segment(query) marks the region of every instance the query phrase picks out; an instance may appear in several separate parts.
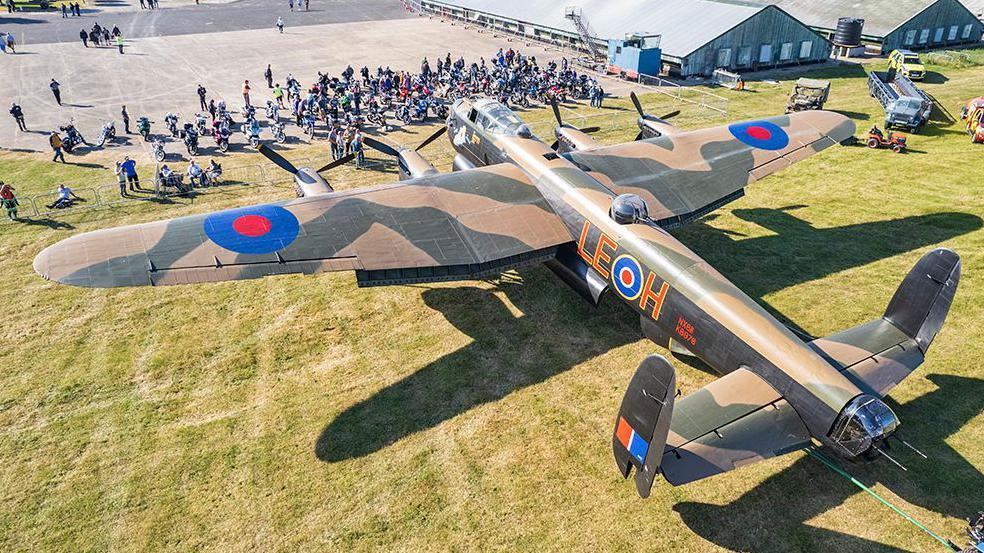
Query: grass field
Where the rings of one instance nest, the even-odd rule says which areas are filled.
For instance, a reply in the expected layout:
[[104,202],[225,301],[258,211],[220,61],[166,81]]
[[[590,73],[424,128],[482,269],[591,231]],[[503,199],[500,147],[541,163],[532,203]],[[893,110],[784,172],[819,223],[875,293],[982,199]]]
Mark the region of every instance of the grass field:
[[[240,187],[188,200],[92,210],[27,224],[0,224],[0,461],[0,551],[250,550],[415,551],[449,550],[855,552],[940,550],[940,545],[811,458],[799,452],[679,488],[658,484],[650,500],[641,500],[615,470],[610,447],[613,420],[625,386],[642,357],[659,349],[641,338],[636,315],[613,300],[594,311],[544,268],[528,269],[488,282],[359,289],[350,273],[155,289],[85,290],[48,283],[32,273],[31,260],[42,248],[73,233],[291,197],[286,184]],[[928,454],[929,461],[900,451],[907,473],[883,462],[847,470],[932,528],[962,543],[964,518],[982,508],[984,437],[984,332],[980,310],[984,302],[984,146],[972,145],[957,123],[939,113],[937,123],[913,137],[907,156],[857,147],[834,147],[750,188],[748,196],[678,232],[679,237],[755,298],[817,336],[877,318],[912,263],[934,246],[951,247],[963,258],[963,277],[949,319],[923,366],[890,395],[907,439]],[[44,154],[0,153],[0,176],[27,198],[67,181],[79,188],[112,180],[109,155],[76,157],[90,166],[50,164]],[[867,95],[862,69],[851,65],[811,73],[834,82],[828,107],[852,116],[861,130],[882,121],[881,107]],[[984,67],[932,67],[926,89],[955,117],[964,100],[984,93]],[[727,93],[734,119],[781,112],[790,83],[751,83],[747,93]],[[634,137],[633,114],[624,99],[604,110],[602,140],[613,143]],[[338,189],[394,180],[394,173],[344,168],[330,176]],[[677,361],[678,385],[688,394],[714,378]],[[687,128],[722,123],[685,106],[677,122]],[[444,169],[451,159],[450,145],[443,139],[426,151]],[[642,99],[656,114],[674,108],[666,97],[653,94]],[[327,148],[324,143],[289,149],[287,157],[308,157]],[[423,127],[387,138],[413,144],[430,133]],[[542,133],[551,115],[538,109],[523,114]],[[226,160],[227,166],[261,163],[257,155]]]

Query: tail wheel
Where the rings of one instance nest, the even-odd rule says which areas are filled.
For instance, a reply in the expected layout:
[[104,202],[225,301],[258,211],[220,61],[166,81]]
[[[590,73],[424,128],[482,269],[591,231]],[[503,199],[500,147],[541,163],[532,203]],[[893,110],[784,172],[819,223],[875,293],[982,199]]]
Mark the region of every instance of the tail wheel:
[[879,142],[876,138],[869,138],[867,142],[867,147],[874,149],[878,148],[880,143]]

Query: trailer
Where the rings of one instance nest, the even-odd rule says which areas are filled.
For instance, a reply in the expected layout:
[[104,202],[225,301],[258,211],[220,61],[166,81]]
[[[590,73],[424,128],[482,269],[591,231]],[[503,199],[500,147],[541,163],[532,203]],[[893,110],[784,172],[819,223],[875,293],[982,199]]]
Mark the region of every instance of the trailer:
[[880,102],[886,112],[885,125],[886,129],[895,128],[902,128],[914,133],[918,131],[929,119],[933,106],[933,101],[909,79],[893,70],[886,72],[873,71],[869,73],[868,83],[869,93]]

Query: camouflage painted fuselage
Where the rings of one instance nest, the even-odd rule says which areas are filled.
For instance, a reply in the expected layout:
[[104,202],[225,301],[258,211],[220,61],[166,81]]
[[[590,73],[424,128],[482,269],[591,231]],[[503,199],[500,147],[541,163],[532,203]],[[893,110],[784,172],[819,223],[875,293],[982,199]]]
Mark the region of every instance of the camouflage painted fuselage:
[[[647,336],[665,348],[674,340],[723,375],[743,367],[761,377],[786,398],[815,437],[824,442],[841,409],[863,392],[791,331],[696,254],[659,226],[648,224],[619,224],[609,215],[612,202],[619,191],[604,183],[612,181],[603,174],[585,170],[597,165],[624,163],[625,159],[593,159],[589,151],[574,158],[578,165],[534,137],[498,136],[465,117],[452,117],[448,132],[458,152],[476,166],[510,162],[526,173],[566,226],[576,244],[577,255],[596,275],[607,281],[610,291],[640,313]],[[647,141],[628,145],[638,150],[638,158],[646,158],[645,149],[664,148],[673,137],[665,136],[658,145]]]

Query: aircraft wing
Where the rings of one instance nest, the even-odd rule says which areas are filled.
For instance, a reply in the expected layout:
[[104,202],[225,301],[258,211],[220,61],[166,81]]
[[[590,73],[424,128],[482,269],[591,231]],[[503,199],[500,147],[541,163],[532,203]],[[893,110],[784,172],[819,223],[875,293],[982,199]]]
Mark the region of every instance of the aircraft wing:
[[557,246],[572,240],[570,233],[522,171],[506,164],[472,170],[424,177],[394,184],[162,221],[80,234],[42,250],[34,262],[35,270],[46,278],[77,286],[104,287],[181,284],[256,278],[276,274],[355,270],[360,285],[371,285],[483,278],[516,266],[551,259]]
[[566,154],[572,162],[589,171],[616,192],[638,194],[647,201],[650,216],[666,229],[681,226],[742,196],[746,186],[768,175],[854,136],[855,124],[843,115],[825,111],[805,111],[786,115],[664,136],[585,151],[576,151]]
[[684,484],[806,447],[812,442],[806,427],[790,404],[764,380],[750,371],[742,368],[714,381],[703,388],[680,399],[675,402],[666,445],[660,464],[660,470],[666,480],[674,485]]

